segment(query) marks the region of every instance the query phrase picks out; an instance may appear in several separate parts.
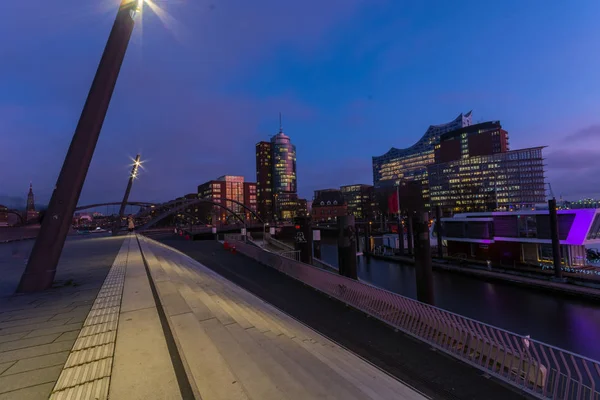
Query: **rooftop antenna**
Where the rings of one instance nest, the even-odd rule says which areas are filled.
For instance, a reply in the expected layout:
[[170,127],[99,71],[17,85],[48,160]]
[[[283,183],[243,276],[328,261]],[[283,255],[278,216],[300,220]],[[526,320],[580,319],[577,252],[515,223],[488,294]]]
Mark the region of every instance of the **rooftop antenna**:
[[279,133],[283,133],[282,124],[282,115],[280,111],[279,113]]

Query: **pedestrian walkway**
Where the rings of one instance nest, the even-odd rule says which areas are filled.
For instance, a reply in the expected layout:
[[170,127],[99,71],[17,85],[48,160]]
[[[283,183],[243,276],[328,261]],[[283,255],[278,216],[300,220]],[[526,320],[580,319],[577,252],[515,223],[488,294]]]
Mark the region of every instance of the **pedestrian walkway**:
[[58,268],[55,284],[53,288],[39,293],[14,295],[19,278],[24,269],[31,245],[16,248],[11,244],[0,245],[2,293],[0,297],[0,399],[47,399],[55,384],[86,319],[119,249],[124,238],[97,238],[82,240],[78,238],[67,240]]
[[329,340],[183,254],[149,239],[140,237],[143,253],[153,278],[172,333],[175,339],[189,382],[196,397],[207,400],[218,399],[310,399],[317,398],[342,399],[426,399],[427,397]]

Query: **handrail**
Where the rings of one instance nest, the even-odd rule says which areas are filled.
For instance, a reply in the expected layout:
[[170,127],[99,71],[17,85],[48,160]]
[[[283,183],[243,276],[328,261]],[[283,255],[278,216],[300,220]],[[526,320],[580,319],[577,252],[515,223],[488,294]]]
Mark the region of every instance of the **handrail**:
[[297,261],[300,261],[300,251],[298,250],[293,250],[289,251],[284,251],[279,253],[275,253],[278,254],[280,256]]
[[279,271],[376,318],[458,359],[482,370],[491,375],[541,399],[563,399],[600,400],[600,362],[591,359],[500,328],[429,305],[366,283],[350,279],[331,272],[236,241],[236,247],[239,252]]
[[283,249],[289,249],[290,251],[294,249],[293,247],[285,243],[274,238],[268,233],[266,233],[265,236],[265,240],[267,243],[271,243],[282,248]]

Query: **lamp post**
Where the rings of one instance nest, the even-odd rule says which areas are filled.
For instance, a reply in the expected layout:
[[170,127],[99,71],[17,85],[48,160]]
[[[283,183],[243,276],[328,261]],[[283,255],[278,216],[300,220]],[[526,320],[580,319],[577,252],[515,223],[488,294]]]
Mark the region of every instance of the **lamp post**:
[[135,158],[131,174],[130,175],[126,189],[120,208],[118,216],[118,220],[114,222],[112,233],[113,236],[117,236],[120,230],[121,226],[121,222],[123,218],[125,210],[128,200],[132,186],[133,181],[137,176],[139,168],[141,164],[140,157],[139,153]]
[[142,10],[143,0],[122,0],[78,123],[48,206],[47,214],[32,250],[29,260],[18,287],[17,292],[31,292],[43,290],[52,286],[57,266],[71,222],[93,155],[119,73],[135,23],[135,17]]

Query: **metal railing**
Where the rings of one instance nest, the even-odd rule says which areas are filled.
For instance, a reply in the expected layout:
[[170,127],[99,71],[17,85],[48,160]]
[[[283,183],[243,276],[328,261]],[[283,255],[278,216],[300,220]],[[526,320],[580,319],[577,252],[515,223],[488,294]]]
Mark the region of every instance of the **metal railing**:
[[243,242],[244,240],[244,235],[240,234],[224,234],[224,240],[229,242],[230,241],[234,241]]
[[265,236],[265,241],[283,249],[289,249],[290,251],[294,249],[291,245],[285,243],[274,238],[268,233],[266,233]]
[[493,376],[541,399],[600,400],[600,363],[590,359],[529,338],[399,295],[371,285],[353,280],[237,241],[237,251],[264,264],[272,267],[322,292],[370,315],[442,351],[484,371]]
[[277,254],[283,257],[296,261],[300,261],[300,251],[298,250],[296,251],[286,251],[278,253]]

